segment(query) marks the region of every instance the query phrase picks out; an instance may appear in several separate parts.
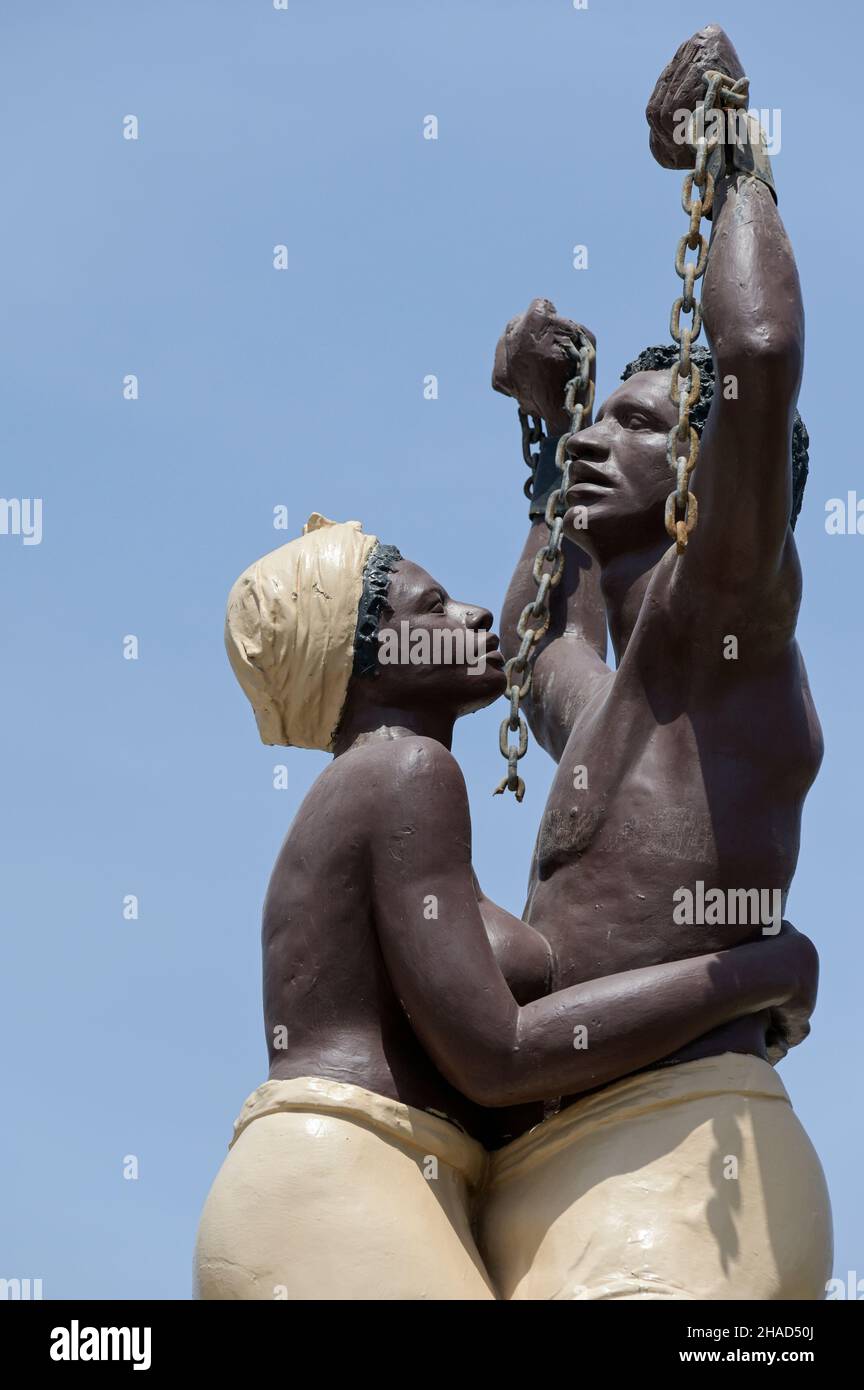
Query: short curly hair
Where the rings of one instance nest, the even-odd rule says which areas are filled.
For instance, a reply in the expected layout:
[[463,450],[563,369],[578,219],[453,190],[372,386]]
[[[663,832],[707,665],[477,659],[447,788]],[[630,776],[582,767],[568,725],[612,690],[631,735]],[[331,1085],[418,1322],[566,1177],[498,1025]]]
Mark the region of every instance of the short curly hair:
[[[792,477],[793,495],[790,526],[794,529],[801,508],[809,467],[809,435],[796,408],[792,439]],[[701,346],[691,348],[691,358],[700,371],[700,397],[690,413],[691,422],[700,437],[709,412],[715,389],[716,379],[712,355],[708,348]],[[625,381],[636,372],[669,369],[679,361],[679,349],[676,343],[649,347],[643,350],[636,359],[628,363],[621,375],[621,380]]]
[[354,639],[354,656],[352,674],[358,677],[373,676],[378,672],[378,635],[381,618],[387,606],[387,597],[391,574],[396,565],[404,558],[396,546],[377,542],[371,551],[364,567],[363,584]]

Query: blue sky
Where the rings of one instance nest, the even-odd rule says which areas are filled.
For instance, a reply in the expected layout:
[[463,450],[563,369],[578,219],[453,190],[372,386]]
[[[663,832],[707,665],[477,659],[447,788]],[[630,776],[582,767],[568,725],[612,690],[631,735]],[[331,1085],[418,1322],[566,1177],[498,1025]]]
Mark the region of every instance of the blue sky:
[[[194,1228],[241,1102],[267,1074],[259,994],[259,911],[275,851],[325,755],[264,749],[223,654],[222,627],[226,591],[248,562],[287,538],[272,528],[273,507],[287,505],[293,535],[311,511],[356,518],[441,579],[455,596],[499,607],[526,525],[515,408],[488,387],[494,344],[505,320],[541,293],[597,332],[601,398],[641,346],[666,339],[681,214],[678,177],[651,161],[642,109],[659,71],[682,39],[710,19],[726,26],[750,75],[753,105],[782,109],[782,149],[773,161],[781,208],[799,260],[809,326],[801,410],[811,435],[811,475],[798,532],[806,585],[799,634],[827,741],[826,763],[806,805],[800,865],[787,910],[822,952],[823,984],[812,1035],[780,1072],[825,1164],[836,1214],[836,1274],[864,1268],[857,1053],[860,1000],[861,576],[864,536],[826,534],[825,503],[864,485],[854,425],[861,289],[853,248],[861,190],[845,159],[858,116],[861,11],[774,0],[713,5],[627,0],[472,0],[423,4],[245,0],[153,0],[146,5],[7,2],[6,7],[0,130],[8,211],[0,229],[5,277],[1,422],[4,496],[43,499],[42,544],[0,535],[3,590],[2,1011],[4,1143],[0,1149],[0,1277],[42,1278],[45,1297],[188,1298]],[[552,765],[533,745],[525,761],[525,803],[489,795],[501,774],[497,707],[462,722],[454,745],[471,788],[477,872],[487,892],[518,913]],[[272,767],[287,762],[289,789],[273,790]],[[588,246],[588,270],[571,268],[573,244]],[[139,400],[123,400],[123,377],[138,375]],[[139,140],[123,140],[123,117],[139,117]],[[421,138],[425,115],[438,116],[439,140]],[[139,896],[139,920],[123,920],[126,894]],[[439,399],[423,400],[423,378],[438,375]],[[122,659],[126,634],[138,636],[139,660]],[[124,1155],[138,1157],[138,1181],[123,1180]],[[288,270],[273,270],[274,245],[288,246]]]

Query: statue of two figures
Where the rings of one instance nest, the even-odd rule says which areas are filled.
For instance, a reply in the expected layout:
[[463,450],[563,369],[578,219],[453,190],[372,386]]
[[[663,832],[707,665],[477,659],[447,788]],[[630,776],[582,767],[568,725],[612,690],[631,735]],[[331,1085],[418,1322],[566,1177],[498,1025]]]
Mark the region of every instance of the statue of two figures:
[[[774,1065],[808,1034],[818,972],[816,950],[782,915],[798,852],[801,805],[821,762],[821,736],[795,634],[801,579],[792,529],[806,472],[806,435],[795,413],[803,353],[803,315],[795,263],[765,166],[724,148],[699,193],[714,222],[702,307],[711,353],[683,344],[645,351],[593,417],[593,380],[562,408],[576,346],[594,338],[541,299],[509,324],[496,353],[494,384],[547,426],[533,482],[528,535],[503,605],[500,646],[488,610],[456,599],[422,567],[353,523],[312,516],[301,537],[251,565],[231,590],[225,635],[233,669],[252,704],[263,742],[331,750],[334,756],[303,802],[274,867],[263,916],[264,1006],[271,1073],[241,1108],[230,1150],[205,1203],[196,1250],[196,1295],[206,1299],[821,1299],[831,1269],[830,1207],[822,1170]],[[557,768],[535,847],[523,919],[488,899],[472,869],[470,816],[464,780],[450,749],[455,720],[498,699],[507,687]],[[673,140],[674,113],[697,107],[710,69],[734,87],[744,75],[728,38],[713,26],[684,43],[659,80],[648,109],[654,155],[667,167],[692,166],[692,151]],[[529,612],[540,612],[534,569],[554,517],[563,517],[560,574],[528,666],[515,667]],[[677,497],[670,498],[670,434],[698,436],[698,476],[679,464]],[[409,634],[410,659],[384,659],[386,634]],[[693,278],[685,279],[684,308],[693,312]],[[546,507],[564,477],[563,506]]]

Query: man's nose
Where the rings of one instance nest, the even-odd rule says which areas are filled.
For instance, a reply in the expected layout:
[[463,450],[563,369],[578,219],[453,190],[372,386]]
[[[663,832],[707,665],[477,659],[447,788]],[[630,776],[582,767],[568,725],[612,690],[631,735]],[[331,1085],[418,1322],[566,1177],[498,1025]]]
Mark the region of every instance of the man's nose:
[[600,462],[609,457],[609,447],[601,429],[595,424],[570,436],[565,447],[566,454],[573,459],[581,458],[588,462],[595,461]]

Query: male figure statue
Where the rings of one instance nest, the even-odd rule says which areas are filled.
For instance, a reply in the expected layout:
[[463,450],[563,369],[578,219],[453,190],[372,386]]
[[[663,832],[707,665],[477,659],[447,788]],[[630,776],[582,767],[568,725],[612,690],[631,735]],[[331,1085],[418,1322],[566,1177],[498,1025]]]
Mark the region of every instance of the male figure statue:
[[[727,162],[715,179],[712,245],[704,280],[703,318],[713,354],[699,353],[707,413],[694,483],[700,518],[682,555],[669,541],[663,511],[675,481],[667,462],[667,436],[679,417],[669,395],[678,349],[643,352],[588,427],[570,437],[566,572],[553,600],[551,626],[538,644],[526,709],[535,736],[559,764],[536,844],[526,917],[550,942],[555,966],[552,989],[752,941],[776,930],[797,859],[802,804],[823,756],[820,731],[795,633],[802,581],[792,530],[803,480],[800,462],[793,481],[792,433],[803,358],[804,320],[795,261],[768,181]],[[501,1197],[487,1200],[486,1254],[506,1297],[567,1297],[568,1279],[582,1297],[821,1298],[831,1259],[827,1198],[818,1162],[802,1132],[776,1145],[792,1114],[771,1065],[810,1028],[803,1017],[793,1038],[779,1038],[763,1009],[712,1030],[665,1059],[662,1068],[623,1082],[563,1110],[499,1156]],[[578,331],[542,299],[510,324],[498,347],[493,384],[544,420],[553,439],[570,429],[561,401],[574,361],[565,349]],[[744,71],[726,35],[713,25],[683,44],[658,81],[648,109],[653,154],[666,167],[691,167],[693,153],[673,139],[681,108],[695,109],[707,67],[737,79]],[[556,471],[540,466],[535,479],[531,528],[502,613],[502,647],[510,658],[519,650],[516,620],[537,594],[531,564],[549,537],[543,514]],[[616,1145],[607,1113],[618,1095],[633,1108]],[[518,1221],[525,1248],[521,1262],[505,1252],[507,1226]],[[560,1146],[567,1127],[572,1137],[567,1185]],[[605,663],[607,622],[617,664]]]

